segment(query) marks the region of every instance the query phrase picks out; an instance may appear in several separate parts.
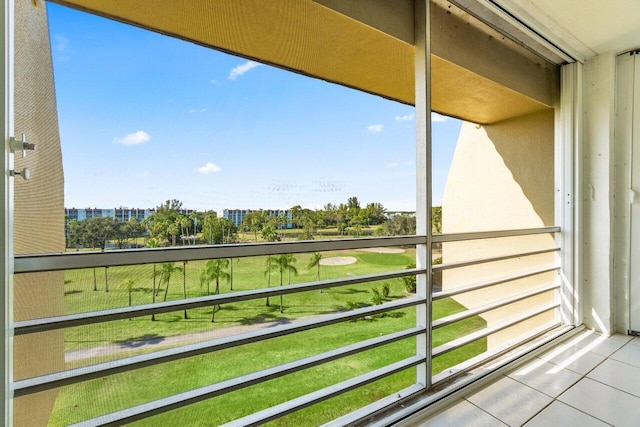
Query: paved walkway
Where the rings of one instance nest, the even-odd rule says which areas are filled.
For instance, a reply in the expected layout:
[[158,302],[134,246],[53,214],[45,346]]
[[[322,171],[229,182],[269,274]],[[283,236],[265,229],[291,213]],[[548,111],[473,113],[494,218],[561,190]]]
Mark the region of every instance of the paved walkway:
[[[244,325],[219,328],[212,330],[165,337],[161,336],[150,336],[145,338],[113,343],[107,345],[68,351],[65,352],[65,362],[71,362],[91,358],[121,354],[147,349],[157,349],[189,344],[231,336],[263,329],[291,322],[291,320],[284,318],[280,318],[273,321],[249,325]],[[300,322],[303,318],[294,320]]]

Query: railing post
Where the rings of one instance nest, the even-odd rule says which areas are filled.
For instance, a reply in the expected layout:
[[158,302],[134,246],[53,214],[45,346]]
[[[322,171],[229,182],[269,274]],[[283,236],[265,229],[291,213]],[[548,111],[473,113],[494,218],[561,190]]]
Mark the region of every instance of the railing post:
[[429,12],[430,4],[429,0],[416,0],[414,6],[415,92],[416,147],[416,234],[427,236],[426,244],[417,244],[416,249],[416,261],[417,267],[426,269],[427,273],[417,275],[416,291],[417,295],[426,298],[427,302],[416,308],[416,320],[417,326],[426,328],[426,333],[417,337],[417,354],[424,354],[427,362],[418,366],[416,382],[429,388],[431,384],[431,351],[432,347],[431,336],[431,251],[432,247],[431,210],[432,199],[431,194],[431,84],[430,53],[430,25]]
[[562,268],[557,278],[561,286],[558,300],[562,302],[560,313],[560,319],[563,323],[577,325],[581,323],[582,316],[580,306],[579,290],[581,281],[580,274],[581,222],[577,207],[580,203],[581,162],[579,141],[581,129],[581,63],[573,63],[561,67],[561,90],[559,108],[556,108],[555,172],[556,200],[555,224],[560,226],[563,232],[556,234],[556,244],[561,250],[557,257]]

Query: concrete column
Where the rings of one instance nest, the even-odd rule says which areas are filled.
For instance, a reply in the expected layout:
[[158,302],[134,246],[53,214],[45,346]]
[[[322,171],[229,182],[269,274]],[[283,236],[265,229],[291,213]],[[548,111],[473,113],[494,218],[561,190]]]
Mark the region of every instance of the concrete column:
[[613,329],[613,294],[612,290],[613,264],[613,251],[612,238],[613,234],[614,166],[613,145],[615,110],[615,54],[607,53],[588,60],[584,66],[584,123],[582,184],[584,197],[582,214],[584,243],[582,264],[583,278],[581,299],[583,304],[584,322],[586,326],[603,333],[611,333]]

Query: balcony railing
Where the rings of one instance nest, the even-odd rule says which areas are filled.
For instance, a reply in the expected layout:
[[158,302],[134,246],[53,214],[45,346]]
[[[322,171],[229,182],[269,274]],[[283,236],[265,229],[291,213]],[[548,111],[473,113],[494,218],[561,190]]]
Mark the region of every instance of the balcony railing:
[[[420,292],[379,305],[364,306],[345,311],[336,311],[271,327],[116,359],[14,381],[12,385],[14,396],[18,397],[160,365],[325,327],[414,307],[423,307],[429,320],[417,318],[416,325],[231,378],[112,412],[83,421],[76,425],[122,425],[180,408],[368,351],[373,351],[403,340],[432,336],[452,325],[474,319],[477,325],[464,335],[451,337],[423,352],[418,348],[413,355],[334,384],[234,420],[228,425],[259,425],[417,366],[415,383],[372,405],[368,410],[376,411],[424,391],[428,384],[435,385],[467,371],[494,356],[558,325],[560,317],[556,314],[492,349],[485,349],[479,354],[434,373],[434,360],[467,346],[476,344],[503,331],[524,325],[529,320],[547,313],[556,313],[561,304],[558,296],[559,282],[554,275],[561,268],[551,256],[552,261],[528,267],[519,271],[427,293],[427,298],[420,297]],[[553,246],[484,257],[435,265],[429,270],[422,268],[395,269],[370,274],[207,296],[17,321],[11,325],[15,337],[191,309],[216,306],[320,290],[413,276],[429,277],[433,274],[476,266],[548,255],[560,251]],[[18,256],[15,260],[15,274],[26,274],[39,272],[153,264],[224,258],[235,258],[371,248],[408,247],[427,244],[427,236],[399,237],[251,244],[79,253],[70,253]],[[456,312],[437,318],[433,317],[433,304],[446,300],[457,306],[456,298],[537,276],[542,277],[533,286],[469,307],[462,306]],[[533,229],[440,235],[432,236],[432,243],[462,242],[480,239],[501,239],[559,232],[558,226]],[[482,316],[513,305],[529,301],[546,294],[554,296],[505,318],[487,323]]]

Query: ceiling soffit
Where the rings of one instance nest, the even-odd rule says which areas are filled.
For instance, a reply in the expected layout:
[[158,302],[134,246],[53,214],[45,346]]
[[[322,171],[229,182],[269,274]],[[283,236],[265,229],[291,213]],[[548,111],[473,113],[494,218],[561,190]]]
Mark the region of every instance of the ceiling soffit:
[[[219,0],[214,2],[162,0],[129,2],[118,0],[63,0],[55,2],[199,44],[409,104],[414,103],[414,87],[413,46],[405,40],[413,31],[402,30],[401,22],[407,22],[413,29],[413,15],[405,0],[398,4],[405,5],[389,11],[388,3],[376,0],[356,3],[372,5],[367,11],[369,23],[394,14],[385,32],[344,14],[310,0]],[[521,112],[532,112],[552,106],[557,95],[558,70],[543,62],[522,55],[498,38],[486,34],[446,9],[433,6],[432,11],[432,108],[439,112],[479,123],[489,123],[513,117]]]

